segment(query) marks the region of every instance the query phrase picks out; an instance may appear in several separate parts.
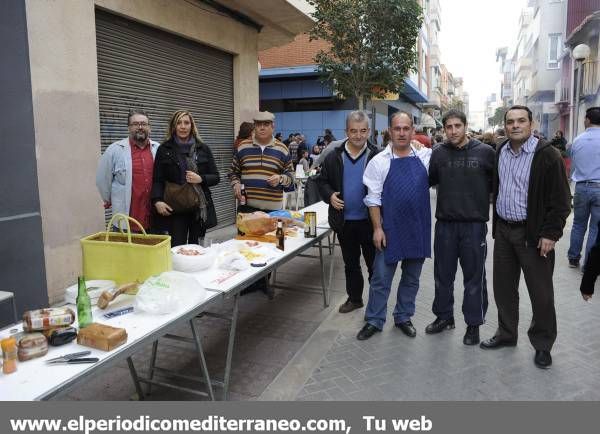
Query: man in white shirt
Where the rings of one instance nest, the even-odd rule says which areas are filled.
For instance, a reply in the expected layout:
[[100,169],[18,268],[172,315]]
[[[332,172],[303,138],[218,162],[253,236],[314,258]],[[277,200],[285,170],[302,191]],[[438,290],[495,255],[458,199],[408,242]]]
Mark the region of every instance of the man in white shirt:
[[401,262],[402,274],[398,289],[396,306],[393,314],[395,325],[406,335],[410,337],[416,336],[416,331],[411,321],[415,308],[415,300],[418,290],[421,271],[425,258],[431,256],[431,214],[429,192],[428,169],[432,149],[418,148],[410,144],[414,133],[413,119],[409,113],[397,112],[390,118],[390,130],[392,143],[370,161],[363,176],[363,182],[369,191],[363,202],[369,207],[370,218],[373,226],[373,240],[377,251],[373,266],[373,274],[370,284],[369,299],[365,314],[366,323],[357,336],[357,340],[365,340],[382,330],[386,319],[387,304],[392,282],[398,263]]

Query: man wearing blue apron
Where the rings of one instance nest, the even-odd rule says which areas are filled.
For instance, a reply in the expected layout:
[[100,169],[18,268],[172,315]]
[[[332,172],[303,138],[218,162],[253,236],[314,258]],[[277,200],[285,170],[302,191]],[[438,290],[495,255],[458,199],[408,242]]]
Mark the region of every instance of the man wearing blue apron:
[[425,258],[431,257],[431,215],[429,191],[428,167],[431,150],[427,148],[417,149],[411,145],[414,129],[412,116],[404,112],[397,112],[390,118],[390,132],[393,142],[370,161],[363,176],[363,181],[369,191],[364,202],[368,206],[373,229],[373,240],[377,251],[373,266],[373,274],[370,284],[369,298],[365,316],[366,323],[356,337],[360,340],[365,340],[382,330],[386,320],[387,304],[392,282],[398,263],[401,262],[402,274],[397,293],[397,301],[393,315],[395,324],[403,333],[410,337],[416,336],[416,331],[411,321],[415,308],[415,300],[418,290],[421,271]]

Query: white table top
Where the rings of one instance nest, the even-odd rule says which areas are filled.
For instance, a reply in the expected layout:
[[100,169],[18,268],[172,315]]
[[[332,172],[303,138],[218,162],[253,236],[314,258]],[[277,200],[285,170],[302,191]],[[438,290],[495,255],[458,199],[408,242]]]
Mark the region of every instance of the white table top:
[[[152,315],[142,312],[135,311],[131,313],[109,319],[103,318],[103,314],[110,311],[133,305],[133,296],[125,295],[119,296],[104,312],[95,306],[92,310],[95,322],[126,329],[128,336],[127,343],[109,352],[102,351],[79,345],[74,341],[68,344],[57,347],[49,346],[49,350],[46,356],[23,362],[17,362],[17,372],[7,375],[0,373],[0,400],[23,401],[39,400],[51,396],[75,382],[103,367],[109,367],[116,361],[135,353],[141,343],[147,344],[159,337],[155,334],[163,335],[162,331],[198,310],[207,305],[214,299],[223,298],[221,293],[203,290],[199,288],[198,297],[174,313],[163,315]],[[60,356],[90,349],[91,355],[85,357],[97,357],[101,360],[94,364],[76,364],[46,365],[44,361]],[[13,326],[0,331],[0,338],[8,337]],[[68,305],[70,307],[76,312],[76,306]],[[19,325],[17,330],[21,331],[23,327]]]
[[[104,313],[133,305],[133,296],[121,295],[104,311],[94,306],[93,313],[95,321],[112,326],[125,328],[128,334],[127,343],[109,352],[105,352],[78,345],[75,341],[59,347],[50,347],[47,356],[23,362],[18,362],[17,372],[7,375],[0,373],[0,400],[37,400],[50,397],[65,388],[104,367],[109,367],[116,361],[135,353],[139,346],[147,344],[164,334],[178,322],[192,317],[213,302],[217,302],[226,293],[233,292],[241,286],[256,279],[257,275],[265,272],[265,267],[251,267],[243,271],[236,271],[221,270],[215,264],[210,269],[195,273],[190,273],[201,285],[198,289],[198,297],[179,309],[176,313],[161,315],[152,315],[142,312],[134,312],[109,319],[102,317]],[[321,202],[300,211],[317,211],[317,238],[304,238],[303,233],[299,232],[298,237],[286,237],[285,248],[283,252],[276,249],[275,244],[261,243],[268,269],[288,260],[304,250],[329,231],[327,223],[327,204]],[[93,353],[88,357],[97,357],[101,360],[94,364],[68,364],[47,366],[45,360],[84,350],[89,350]],[[13,326],[0,331],[0,339],[8,337]],[[71,306],[75,312],[75,306]]]
[[[261,272],[262,268],[251,267],[246,270],[240,271],[231,271],[219,269],[216,263],[210,269],[191,274],[206,288],[214,291],[231,292],[241,284],[248,281]],[[255,262],[266,262],[267,266],[271,268],[280,262],[284,262],[315,242],[315,238],[304,238],[303,234],[300,230],[297,237],[286,237],[285,244],[285,249],[283,252],[277,249],[274,244],[264,243],[259,243],[264,257],[256,260]],[[325,202],[320,202],[300,210],[298,212],[312,211],[317,212],[317,237],[321,236],[329,230],[328,219],[328,206]],[[241,240],[237,243],[244,243]]]

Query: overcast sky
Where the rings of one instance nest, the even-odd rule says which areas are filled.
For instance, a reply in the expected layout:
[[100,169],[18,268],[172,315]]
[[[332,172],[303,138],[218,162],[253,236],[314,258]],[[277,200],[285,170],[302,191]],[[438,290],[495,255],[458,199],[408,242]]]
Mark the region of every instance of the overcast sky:
[[500,82],[500,70],[496,60],[496,49],[503,46],[514,48],[516,42],[520,12],[527,5],[527,0],[440,0],[441,10],[441,27],[439,42],[442,62],[454,76],[463,77],[465,90],[469,93],[471,111],[482,111],[486,97],[495,91],[499,98]]

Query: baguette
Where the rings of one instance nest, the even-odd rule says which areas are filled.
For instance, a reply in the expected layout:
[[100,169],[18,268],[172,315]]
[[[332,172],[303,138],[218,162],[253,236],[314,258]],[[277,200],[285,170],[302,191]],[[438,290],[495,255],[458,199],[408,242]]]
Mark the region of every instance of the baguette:
[[122,294],[130,294],[134,295],[137,294],[139,285],[138,282],[130,282],[132,283],[127,283],[120,286],[119,287],[104,291],[100,296],[97,302],[97,306],[101,309],[105,309],[115,298]]

